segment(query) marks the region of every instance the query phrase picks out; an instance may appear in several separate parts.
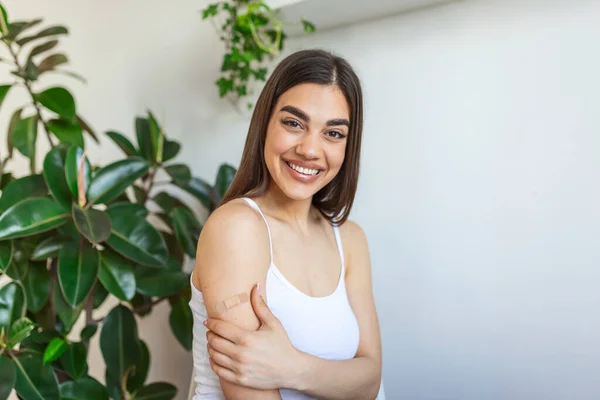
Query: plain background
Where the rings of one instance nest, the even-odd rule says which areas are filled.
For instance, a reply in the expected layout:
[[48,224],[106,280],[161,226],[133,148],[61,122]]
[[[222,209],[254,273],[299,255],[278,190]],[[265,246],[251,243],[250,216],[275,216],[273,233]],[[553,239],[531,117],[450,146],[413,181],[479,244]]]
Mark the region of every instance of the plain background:
[[[381,323],[384,353],[384,378],[388,399],[457,400],[588,400],[600,398],[600,319],[598,309],[600,302],[600,96],[600,1],[568,0],[476,1],[472,0],[410,13],[290,40],[285,53],[314,46],[331,49],[353,63],[364,84],[366,117],[360,186],[352,218],[362,225],[370,242],[376,302]],[[20,19],[40,17],[70,27],[71,35],[62,42],[73,69],[87,77],[88,85],[61,78],[43,80],[45,86],[59,81],[75,93],[79,110],[97,131],[116,130],[134,138],[133,119],[149,108],[155,112],[169,135],[184,144],[179,160],[192,166],[193,173],[212,182],[220,162],[239,163],[250,114],[237,112],[225,101],[219,99],[215,85],[223,49],[211,25],[199,18],[206,1],[112,0],[4,0],[11,15]],[[176,342],[166,324],[169,308],[165,303],[140,324],[141,336],[149,343],[152,359],[149,381],[166,380],[180,387],[179,399],[186,397],[192,359]],[[24,97],[13,91],[0,110],[0,147],[4,148],[7,119]],[[121,157],[117,148],[104,137],[102,147],[89,146],[92,159],[100,165]],[[95,339],[90,358],[92,375],[102,381],[105,371]],[[27,172],[23,157],[14,165],[18,176]],[[2,82],[11,79],[5,66],[0,67]]]

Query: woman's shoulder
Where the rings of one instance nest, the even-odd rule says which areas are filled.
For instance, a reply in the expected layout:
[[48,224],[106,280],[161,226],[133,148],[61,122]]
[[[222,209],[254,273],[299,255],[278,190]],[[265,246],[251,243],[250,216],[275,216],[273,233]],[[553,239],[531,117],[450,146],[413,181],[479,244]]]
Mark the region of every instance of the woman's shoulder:
[[[348,260],[349,269],[356,264],[362,265],[364,264],[363,260],[368,260],[369,256],[369,251],[367,239],[364,231],[358,223],[347,219],[343,224],[339,226],[339,230],[342,243],[346,260]],[[355,260],[361,260],[360,262],[356,263]]]
[[269,250],[269,241],[266,226],[261,216],[242,199],[236,199],[225,204],[216,209],[209,217],[205,223],[200,235],[197,248],[196,267],[198,278],[206,283],[213,281],[212,277],[257,273],[268,267],[270,255]]
[[229,201],[216,209],[208,218],[204,225],[203,231],[207,229],[216,233],[235,234],[249,229],[252,230],[265,224],[260,216],[247,202],[240,198]]

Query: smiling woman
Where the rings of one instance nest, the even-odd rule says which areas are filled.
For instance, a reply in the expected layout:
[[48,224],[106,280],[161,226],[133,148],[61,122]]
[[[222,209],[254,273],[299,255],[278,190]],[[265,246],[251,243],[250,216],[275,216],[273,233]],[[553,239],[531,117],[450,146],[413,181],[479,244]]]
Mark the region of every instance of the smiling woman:
[[367,242],[362,229],[348,219],[357,187],[362,129],[362,94],[359,80],[346,60],[321,50],[308,50],[292,54],[280,63],[262,91],[252,118],[240,167],[221,205],[208,219],[199,239],[190,305],[194,318],[194,364],[197,387],[193,399],[305,399],[384,398],[381,382],[381,348],[378,321],[371,288],[371,272]]

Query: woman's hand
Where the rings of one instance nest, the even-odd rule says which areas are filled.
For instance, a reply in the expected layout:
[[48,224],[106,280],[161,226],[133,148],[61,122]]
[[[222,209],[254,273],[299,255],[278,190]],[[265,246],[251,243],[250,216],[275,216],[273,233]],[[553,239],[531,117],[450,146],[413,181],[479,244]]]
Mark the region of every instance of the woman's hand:
[[240,328],[228,322],[215,319],[208,319],[205,323],[208,329],[207,333],[208,347],[211,368],[219,377],[236,384],[257,389],[270,389],[289,388],[291,380],[296,369],[295,365],[300,353],[291,343],[281,323],[270,311],[262,296],[260,283],[253,288],[251,295],[252,307],[261,324],[260,328],[256,331],[251,331]]

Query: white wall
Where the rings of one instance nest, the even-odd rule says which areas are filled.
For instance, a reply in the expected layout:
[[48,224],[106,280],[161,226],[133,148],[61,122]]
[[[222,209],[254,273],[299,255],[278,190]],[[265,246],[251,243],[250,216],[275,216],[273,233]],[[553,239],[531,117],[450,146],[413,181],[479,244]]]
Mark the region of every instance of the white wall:
[[[353,217],[365,228],[371,247],[375,294],[382,327],[386,391],[390,399],[514,400],[597,399],[600,395],[597,379],[600,369],[599,264],[600,246],[599,131],[600,57],[598,53],[600,5],[597,1],[472,0],[290,41],[287,51],[316,46],[332,49],[352,61],[362,79],[367,100],[362,177]],[[169,6],[158,0],[147,1],[5,0],[12,14],[23,17],[46,16],[49,21],[66,23],[73,32],[65,44],[74,68],[89,78],[89,85],[71,84],[82,112],[98,130],[115,129],[133,135],[133,115],[150,106],[164,121],[169,134],[186,143],[181,156],[199,175],[211,180],[220,161],[238,163],[249,118],[218,99],[214,86],[221,50],[210,25],[200,21],[198,11],[205,2],[188,0]],[[175,353],[179,348],[164,325],[165,315],[144,327],[141,334],[154,340],[151,378],[185,382],[189,379],[189,357]],[[114,159],[117,149],[105,140],[102,149],[94,154],[98,163]],[[155,349],[163,336],[166,340],[162,352]],[[0,123],[5,127],[7,112],[4,105]]]

